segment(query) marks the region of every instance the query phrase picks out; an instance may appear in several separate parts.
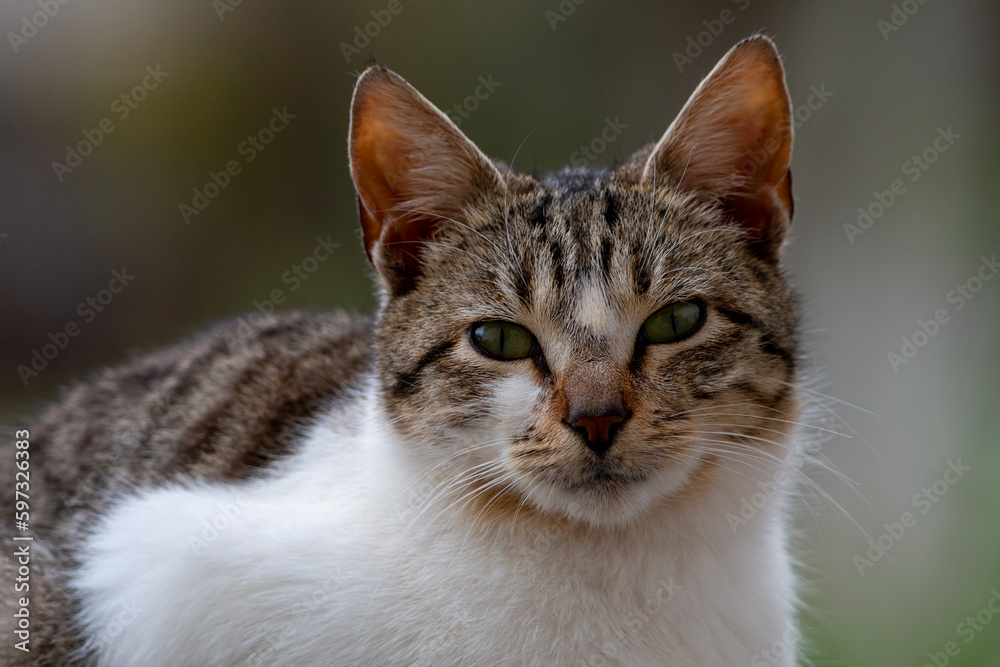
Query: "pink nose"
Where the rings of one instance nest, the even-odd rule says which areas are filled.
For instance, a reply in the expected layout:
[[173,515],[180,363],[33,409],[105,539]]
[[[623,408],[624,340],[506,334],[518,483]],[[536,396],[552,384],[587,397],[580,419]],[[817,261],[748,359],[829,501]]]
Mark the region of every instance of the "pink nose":
[[573,416],[572,420],[568,422],[570,426],[579,432],[585,439],[588,447],[599,454],[610,448],[614,435],[625,418],[622,414],[610,413],[601,415]]

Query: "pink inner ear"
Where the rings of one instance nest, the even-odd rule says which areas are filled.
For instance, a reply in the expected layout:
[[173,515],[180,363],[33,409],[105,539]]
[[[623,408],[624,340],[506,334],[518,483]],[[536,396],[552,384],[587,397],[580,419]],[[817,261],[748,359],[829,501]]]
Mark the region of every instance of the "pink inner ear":
[[381,247],[385,258],[389,259],[398,282],[397,287],[403,291],[412,287],[412,277],[419,273],[422,242],[431,238],[440,219],[436,216],[405,211],[406,203],[411,198],[407,188],[406,172],[410,166],[406,161],[407,151],[400,146],[403,142],[399,135],[381,123],[377,123],[367,130],[379,136],[378,140],[359,143],[359,150],[369,156],[362,163],[355,176],[359,192],[364,192],[359,205],[361,225],[366,249],[371,261],[376,262],[374,252],[377,245]]
[[761,36],[741,43],[732,49],[701,84],[645,163],[644,178],[648,180],[652,171],[657,170],[685,189],[720,198],[732,216],[756,237],[777,248],[790,221],[793,206],[789,171],[792,143],[791,109],[779,56],[770,41]]
[[361,222],[366,248],[371,259],[374,245],[380,242],[404,271],[416,271],[419,265],[420,241],[429,238],[438,219],[435,215],[406,212],[406,202],[414,199],[412,191],[413,184],[408,177],[412,164],[408,156],[416,149],[383,118],[375,117],[357,128],[355,138],[355,182],[361,197]]
[[756,193],[744,195],[732,195],[726,198],[726,207],[733,217],[754,234],[755,238],[764,239],[768,237],[776,216],[786,217],[790,221],[794,207],[792,195],[790,171],[786,171],[784,178],[777,186],[767,185],[763,186]]
[[382,228],[391,210],[399,200],[399,193],[391,182],[400,180],[395,172],[394,156],[398,154],[399,137],[384,123],[375,117],[355,128],[352,145],[352,168],[356,187],[359,193],[361,206],[363,210],[362,223],[366,249],[371,257],[372,246],[381,238]]
[[741,187],[726,198],[727,208],[746,227],[762,238],[775,215],[785,215],[790,221],[793,207],[789,167],[791,148],[791,137],[787,127],[783,127],[780,120],[776,125],[763,124],[763,119],[780,115],[781,110],[766,109],[742,123],[741,130],[733,133],[738,145],[742,147],[741,162],[732,166],[740,175]]
[[399,76],[376,65],[368,69],[358,81],[352,106],[350,141],[351,169],[360,202],[360,215],[366,249],[373,264],[395,293],[408,289],[420,274],[420,256],[435,231],[460,214],[473,197],[479,196],[486,188],[499,187],[501,179],[496,169],[444,114],[439,111]]

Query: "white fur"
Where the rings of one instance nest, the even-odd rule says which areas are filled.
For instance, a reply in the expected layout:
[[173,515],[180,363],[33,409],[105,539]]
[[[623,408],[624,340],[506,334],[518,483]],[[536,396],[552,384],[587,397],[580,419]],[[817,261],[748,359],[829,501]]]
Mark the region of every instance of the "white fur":
[[611,309],[611,302],[604,290],[602,282],[592,279],[586,282],[582,288],[576,315],[579,322],[599,336],[611,337],[618,332],[619,318]]
[[[364,425],[354,434],[337,429],[342,420],[327,419],[315,426],[300,451],[272,478],[239,484],[190,484],[150,490],[120,502],[101,522],[85,546],[84,564],[73,582],[82,599],[82,618],[103,665],[641,665],[706,667],[794,665],[794,648],[776,660],[769,651],[793,626],[793,578],[787,554],[783,493],[777,495],[737,532],[725,519],[772,474],[759,460],[745,466],[730,462],[704,492],[681,503],[659,502],[630,524],[614,528],[576,527],[525,512],[518,520],[492,519],[461,511],[461,498],[441,492],[461,459],[414,447],[387,426],[372,406]],[[538,398],[532,387],[513,382],[496,397],[512,419]],[[503,450],[498,444],[480,451],[482,461]]]

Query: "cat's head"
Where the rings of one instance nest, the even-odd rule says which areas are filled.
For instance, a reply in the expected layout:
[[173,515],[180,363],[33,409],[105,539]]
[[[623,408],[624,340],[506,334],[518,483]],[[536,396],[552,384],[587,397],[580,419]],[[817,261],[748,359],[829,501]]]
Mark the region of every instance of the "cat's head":
[[624,524],[651,507],[712,483],[714,473],[736,456],[781,458],[789,424],[795,420],[796,315],[794,301],[778,263],[792,214],[790,105],[779,56],[769,39],[757,36],[735,46],[700,85],[661,140],[610,171],[569,170],[538,180],[485,157],[446,117],[399,76],[377,65],[362,73],[354,95],[349,143],[365,247],[381,283],[382,301],[376,331],[380,401],[398,434],[448,474],[448,483],[491,498],[604,525]]

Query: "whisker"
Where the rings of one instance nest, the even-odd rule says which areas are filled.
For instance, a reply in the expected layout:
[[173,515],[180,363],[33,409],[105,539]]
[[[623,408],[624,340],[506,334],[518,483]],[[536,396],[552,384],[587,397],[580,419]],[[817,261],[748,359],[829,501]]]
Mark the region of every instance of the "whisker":
[[833,496],[797,467],[774,456],[767,452],[754,448],[742,448],[728,441],[707,440],[709,444],[725,447],[724,451],[731,454],[746,455],[748,450],[754,451],[754,455],[766,457],[798,475],[802,482],[809,488],[816,492],[827,502],[833,506],[868,539],[872,538],[867,532]]

